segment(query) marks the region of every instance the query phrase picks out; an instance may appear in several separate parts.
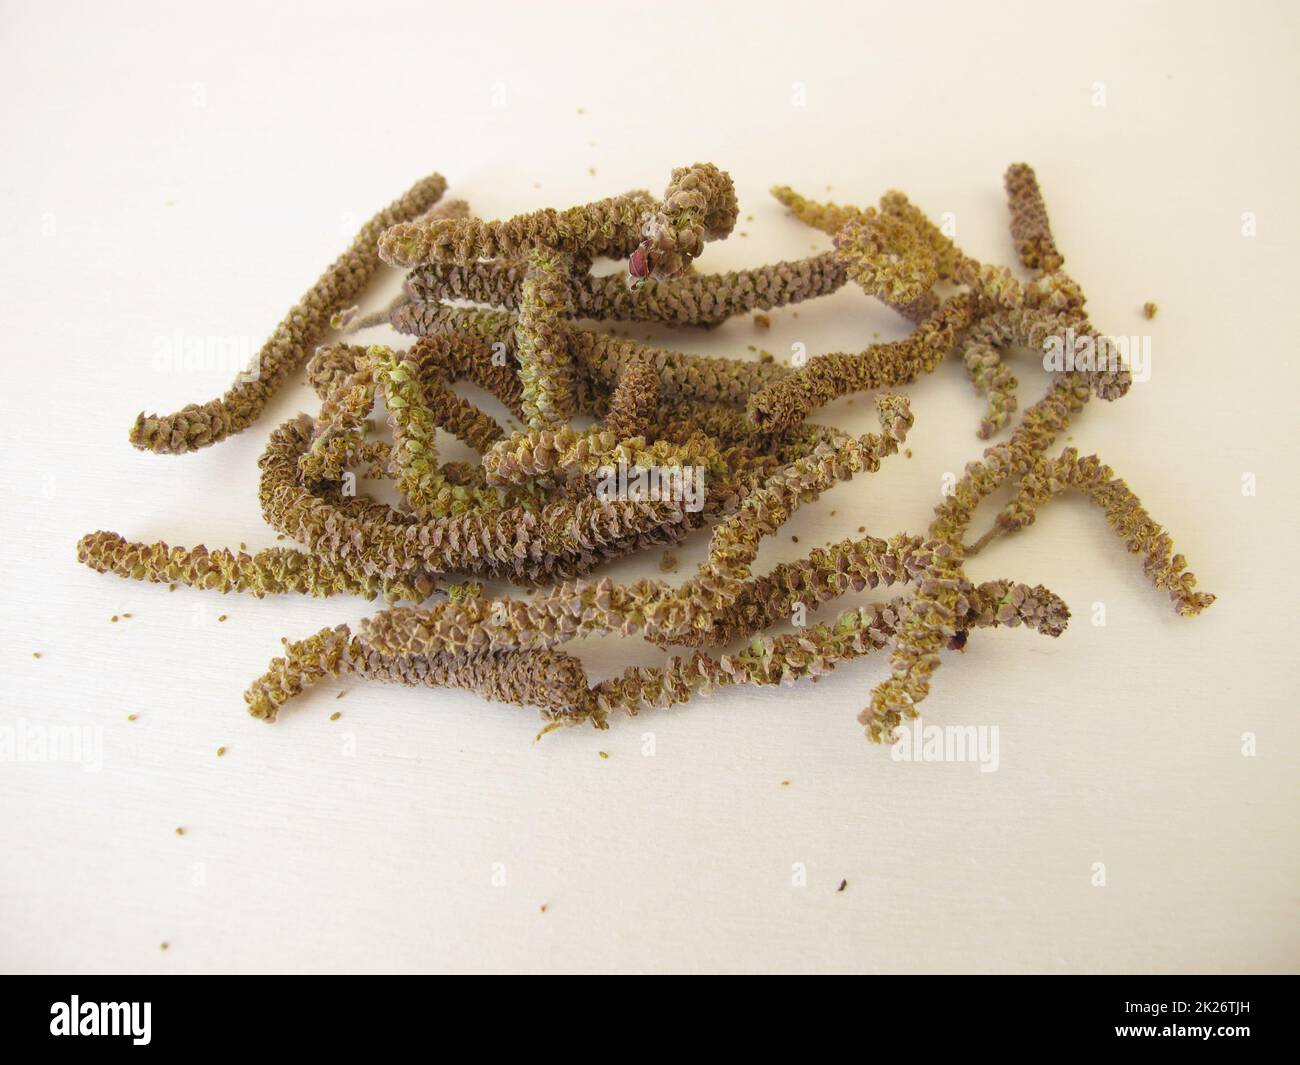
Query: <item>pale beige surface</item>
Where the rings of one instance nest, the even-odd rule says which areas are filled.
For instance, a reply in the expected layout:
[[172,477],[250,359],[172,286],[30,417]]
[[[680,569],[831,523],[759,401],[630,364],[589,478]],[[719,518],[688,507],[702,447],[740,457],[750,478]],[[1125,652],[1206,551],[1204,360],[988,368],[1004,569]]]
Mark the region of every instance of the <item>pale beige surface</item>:
[[[155,971],[385,969],[1250,971],[1297,969],[1296,488],[1296,10],[1291,4],[997,5],[797,5],[582,7],[547,25],[540,5],[402,14],[383,5],[228,4],[179,13],[173,5],[6,5],[0,16],[4,373],[0,442],[2,727],[99,727],[103,766],[0,762],[0,969]],[[274,421],[317,402],[297,383],[252,432],[188,458],[143,456],[125,441],[133,415],[219,394],[230,367],[160,373],[154,357],[181,343],[225,338],[251,351],[369,213],[435,167],[485,218],[663,184],[672,166],[707,158],[735,173],[746,234],[709,248],[700,267],[726,269],[827,247],[765,195],[775,182],[859,204],[896,185],[933,215],[954,212],[960,244],[983,259],[1012,262],[1000,176],[1018,158],[1039,169],[1060,244],[1107,331],[1152,336],[1153,374],[1118,404],[1091,403],[1070,443],[1099,453],[1126,477],[1220,601],[1200,619],[1180,619],[1080,498],[1054,503],[1031,530],[971,563],[972,575],[1045,582],[1073,605],[1074,624],[1058,642],[1013,630],[979,634],[937,674],[926,723],[998,726],[999,766],[900,763],[864,741],[854,717],[887,667],[881,656],[811,687],[741,691],[533,744],[533,715],[453,693],[326,685],[267,726],[245,716],[240,693],[288,636],[365,615],[367,604],[207,597],[95,575],[74,564],[75,538],[94,527],[178,543],[272,545],[255,503],[255,460]],[[979,455],[977,399],[954,360],[914,388],[914,455],[828,494],[764,549],[765,564],[853,532],[924,531],[944,475]],[[856,350],[900,322],[853,289],[757,329],[747,320],[674,341],[693,352]],[[606,639],[581,648],[596,676],[661,657],[652,647]],[[867,428],[869,401],[835,405],[837,422]],[[1040,394],[1042,375],[1025,361],[1021,397]],[[655,571],[651,559],[616,567],[619,576]]]

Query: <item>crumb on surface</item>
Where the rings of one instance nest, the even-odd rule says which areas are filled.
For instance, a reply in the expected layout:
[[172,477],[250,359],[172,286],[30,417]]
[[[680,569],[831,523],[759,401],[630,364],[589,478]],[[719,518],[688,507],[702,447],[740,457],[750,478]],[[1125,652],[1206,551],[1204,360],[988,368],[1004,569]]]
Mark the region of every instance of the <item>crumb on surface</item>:
[[1158,307],[1156,303],[1149,301],[1144,304],[1143,311],[1144,314],[1147,319],[1153,319],[1158,312]]
[[42,656],[42,652],[38,651],[31,652],[34,659],[40,659]]
[[175,834],[178,836],[184,836],[187,830],[182,826],[175,827]]
[[217,622],[225,622],[229,615],[223,614],[217,617]]
[[139,716],[137,713],[128,713],[126,716],[127,721],[131,722],[137,720]]
[[603,760],[608,760],[610,756],[608,752],[602,750],[598,752],[599,757]]
[[791,783],[790,779],[785,779],[780,782],[780,787],[789,787]]
[[661,572],[670,573],[677,571],[679,561],[678,556],[670,550],[665,550],[659,561],[658,567]]
[[341,717],[341,711],[335,711],[330,715],[329,720],[332,721],[338,721]]
[[760,312],[753,315],[754,324],[758,327],[764,329],[770,329],[772,324],[770,316],[765,313]]
[[847,879],[842,879],[837,889],[837,892],[843,892],[846,888],[848,883]]
[[217,757],[222,757],[226,754],[227,750],[226,746],[219,746],[216,750]]

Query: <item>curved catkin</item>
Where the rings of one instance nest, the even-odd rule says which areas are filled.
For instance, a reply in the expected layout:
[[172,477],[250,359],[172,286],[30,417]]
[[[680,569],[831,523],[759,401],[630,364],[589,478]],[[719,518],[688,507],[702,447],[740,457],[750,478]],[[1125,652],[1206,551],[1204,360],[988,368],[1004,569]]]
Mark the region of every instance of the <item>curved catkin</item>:
[[[597,321],[656,322],[666,325],[712,327],[734,316],[788,306],[835,292],[844,285],[848,277],[832,251],[805,258],[715,274],[689,272],[664,281],[648,277],[631,286],[622,273],[597,276],[585,272],[571,278],[571,316]],[[467,300],[509,310],[519,309],[526,267],[517,262],[481,261],[468,264],[430,263],[414,268],[405,285],[414,302],[438,304],[445,300]],[[415,319],[422,312],[404,309],[404,320]]]
[[485,513],[475,512],[409,523],[356,515],[311,493],[298,482],[296,462],[309,443],[310,423],[305,418],[288,422],[274,432],[262,460],[261,502],[264,516],[270,525],[306,546],[311,551],[350,571],[393,579],[408,572],[477,574],[527,582],[569,576],[641,546],[639,537],[697,519],[678,501],[602,503],[594,499],[554,502],[537,511],[516,507]]
[[1023,163],[1015,163],[1006,170],[1004,182],[1011,216],[1011,233],[1020,262],[1027,268],[1048,273],[1060,270],[1064,264],[1064,259],[1055,244],[1045,203],[1033,168]]
[[[83,565],[132,579],[245,594],[354,595],[391,602],[352,630],[342,625],[290,643],[244,695],[251,714],[270,721],[287,702],[324,678],[350,676],[411,686],[464,688],[490,700],[537,707],[550,729],[678,703],[731,685],[777,685],[817,677],[873,651],[889,649],[889,670],[858,717],[871,741],[888,743],[928,695],[945,653],[965,649],[974,630],[1004,625],[1059,636],[1070,610],[1051,590],[1007,579],[973,583],[965,560],[1000,537],[1031,524],[1042,506],[1067,489],[1085,493],[1183,616],[1199,613],[1213,602],[1130,488],[1094,456],[1050,452],[1091,398],[1119,399],[1133,380],[1116,347],[1091,323],[1082,287],[1063,272],[1034,171],[1017,163],[1006,172],[1013,241],[1032,279],[969,257],[900,191],[864,208],[816,203],[783,186],[772,192],[797,218],[833,238],[833,249],[803,259],[708,275],[693,268],[706,243],[730,234],[740,211],[731,177],[711,163],[675,169],[662,201],[640,191],[561,211],[542,210],[495,222],[473,219],[462,201],[441,201],[442,179],[428,179],[374,221],[281,326],[258,359],[257,380],[238,383],[225,400],[137,423],[137,445],[163,451],[191,450],[247,426],[288,373],[302,363],[321,408],[274,428],[260,462],[259,501],[267,524],[299,545],[253,552],[129,542],[114,532],[91,532],[76,545]],[[927,535],[848,536],[756,573],[762,548],[808,504],[900,451],[913,423],[909,402],[891,391],[933,371],[954,350],[987,403],[979,435],[1010,432],[968,466],[938,505]],[[630,339],[617,323],[709,328],[748,311],[785,307],[834,292],[851,279],[915,324],[907,338],[787,367],[765,351],[753,359],[702,356]],[[593,683],[567,645],[581,638],[616,635],[688,652]],[[675,546],[707,528],[707,553],[694,575],[676,581],[589,576],[613,560]],[[857,435],[806,418],[840,396],[875,389],[880,431]],[[377,263],[413,266],[396,302],[366,314],[353,301]],[[1042,355],[1047,391],[1019,415],[1007,353],[1022,346]],[[328,326],[350,333],[385,321],[415,338],[408,351],[338,341],[312,348]],[[891,589],[892,599],[807,625],[803,613],[870,589]],[[1001,490],[1009,499],[982,537],[969,535],[976,508]],[[456,437],[477,455],[441,461],[438,431]],[[393,481],[397,506],[366,494],[361,478]],[[527,597],[484,595],[489,578],[531,590]],[[598,255],[626,260],[625,272],[593,274]],[[455,391],[461,384],[486,391],[492,403]]]
[[221,398],[202,404],[191,404],[170,415],[140,414],[129,436],[134,447],[159,453],[177,454],[204,448],[248,427],[257,418],[288,376],[304,363],[322,333],[329,328],[331,314],[358,298],[380,265],[374,246],[381,232],[399,221],[420,215],[438,202],[447,187],[443,176],[432,173],[364,225],[347,251],[335,261],[289,312],[249,366]]
[[1009,339],[1008,331],[998,327],[995,316],[981,320],[975,325],[965,339],[961,350],[963,365],[977,393],[982,393],[987,397],[985,414],[981,420],[978,436],[983,439],[990,438],[1006,425],[1017,406],[1015,393],[1018,386],[1016,378],[1004,361],[999,345],[1005,345]]
[[499,221],[433,219],[398,222],[379,237],[379,254],[383,261],[396,266],[413,266],[428,262],[452,262],[468,265],[479,259],[519,258],[532,248],[545,247],[552,251],[625,258],[639,245],[642,214],[656,206],[648,192],[636,191],[561,211],[547,209]]
[[684,274],[703,250],[706,241],[722,239],[729,235],[738,219],[739,209],[734,184],[729,174],[710,163],[697,163],[690,166],[674,169],[662,203],[644,215],[641,228],[642,240],[629,259],[629,274],[636,279],[651,277],[662,280]]
[[469,511],[477,501],[497,509],[501,505],[497,493],[449,483],[443,476],[437,458],[435,442],[437,422],[429,406],[417,363],[402,357],[384,346],[372,346],[368,353],[377,386],[382,390],[394,437],[391,460],[396,472],[398,489],[412,510],[421,517],[434,518]]
[[743,407],[749,396],[768,384],[791,374],[790,368],[774,363],[748,362],[725,358],[692,355],[603,334],[581,331],[570,334],[570,352],[587,380],[604,388],[613,390],[625,366],[635,362],[644,362],[653,367],[659,377],[661,393],[665,398],[694,400]]
[[650,443],[642,436],[622,438],[610,430],[599,427],[582,432],[566,427],[559,430],[533,430],[515,435],[499,442],[484,457],[483,466],[488,483],[501,485],[520,484],[529,479],[571,470],[593,473],[604,467],[656,468],[703,467],[710,476],[726,477],[731,469],[727,456],[705,434],[697,434],[683,445],[663,439]]
[[862,221],[864,213],[861,209],[850,206],[842,206],[831,203],[823,204],[812,201],[804,197],[788,186],[774,186],[770,191],[771,195],[790,210],[797,219],[812,227],[832,236],[850,222]]
[[1019,529],[1033,523],[1040,507],[1068,488],[1078,490],[1103,509],[1108,523],[1122,539],[1129,551],[1144,555],[1144,570],[1157,588],[1168,592],[1178,613],[1185,616],[1198,614],[1214,602],[1215,595],[1195,592],[1196,578],[1187,568],[1185,556],[1173,553],[1173,539],[1149,515],[1132,490],[1095,456],[1080,457],[1076,449],[1067,447],[1056,459],[1037,459],[1018,483],[1014,497],[998,515],[995,526],[978,546],[982,547],[997,535]]
[[974,296],[962,294],[947,301],[902,341],[877,344],[858,354],[833,354],[813,357],[804,367],[761,390],[749,399],[749,415],[756,425],[769,430],[785,429],[797,424],[815,409],[843,396],[857,392],[904,385],[935,369],[955,344],[958,336],[975,318],[977,306]]
[[[911,422],[905,400],[884,396],[878,406],[884,433],[850,440],[837,448],[823,447],[809,457],[774,473],[748,496],[735,513],[714,528],[708,558],[698,577],[675,589],[661,582],[642,581],[623,586],[607,582],[563,585],[526,603],[509,600],[441,603],[427,611],[391,610],[362,623],[367,642],[391,655],[474,654],[507,649],[550,647],[575,637],[611,631],[642,632],[650,639],[669,642],[686,639],[706,628],[725,630],[749,583],[749,569],[762,538],[775,532],[799,507],[861,470],[875,471],[883,457],[896,452]],[[907,555],[907,545],[882,545],[886,551],[900,551],[888,566],[889,582],[899,573],[928,564]]]
[[380,655],[351,633],[347,625],[324,629],[303,641],[285,642],[285,654],[272,660],[266,672],[249,686],[244,696],[250,715],[272,723],[285,703],[326,678],[352,675],[411,686],[447,687],[471,690],[491,700],[541,708],[553,719],[572,712],[588,716],[590,700],[585,671],[577,659],[557,651],[513,652],[475,659],[460,659],[453,656],[415,658]]
[[[913,619],[915,600],[898,596],[888,602],[846,610],[833,623],[811,626],[798,633],[754,638],[743,651],[714,657],[698,651],[686,659],[676,655],[663,667],[630,667],[619,677],[599,683],[592,690],[596,710],[607,714],[620,710],[632,716],[644,709],[662,709],[735,684],[774,685],[827,675],[840,665],[886,647]],[[962,631],[999,625],[1032,625],[1041,633],[1055,637],[1063,630],[1069,615],[1061,601],[1044,589],[998,581],[968,589],[959,614],[954,619]],[[886,738],[881,729],[877,741]]]
[[342,342],[319,346],[306,364],[306,375],[308,384],[322,400],[326,400],[356,372],[359,360],[365,355],[366,347]]

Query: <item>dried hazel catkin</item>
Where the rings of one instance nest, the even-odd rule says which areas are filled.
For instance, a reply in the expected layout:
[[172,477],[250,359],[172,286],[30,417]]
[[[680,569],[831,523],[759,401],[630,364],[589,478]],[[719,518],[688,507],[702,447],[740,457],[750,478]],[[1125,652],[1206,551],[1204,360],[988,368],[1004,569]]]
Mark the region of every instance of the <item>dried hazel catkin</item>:
[[[1043,505],[1069,489],[1090,498],[1181,616],[1199,613],[1213,602],[1127,484],[1095,456],[1050,451],[1093,396],[1112,401],[1128,392],[1132,374],[1088,316],[1081,287],[1065,273],[1034,170],[1018,162],[1005,173],[1012,245],[1030,280],[968,256],[902,192],[887,191],[873,207],[818,204],[781,185],[772,192],[798,219],[831,237],[833,248],[805,259],[712,274],[694,268],[707,243],[730,235],[739,211],[732,177],[709,162],[674,169],[661,200],[641,191],[492,222],[474,218],[463,200],[440,202],[446,183],[435,174],[377,216],[278,327],[251,369],[221,400],[138,419],[131,436],[137,447],[178,454],[246,429],[289,375],[302,366],[322,405],[273,429],[260,463],[259,499],[266,522],[297,545],[255,551],[132,542],[105,530],[81,538],[77,558],[97,572],[224,593],[380,596],[394,604],[361,622],[290,641],[244,695],[251,714],[271,722],[288,701],[326,677],[353,676],[414,686],[463,688],[496,702],[536,706],[550,729],[673,705],[729,686],[791,684],[888,648],[891,674],[867,697],[859,719],[872,741],[888,742],[928,695],[944,656],[990,626],[1024,627],[1054,638],[1068,625],[1069,607],[1048,589],[1007,579],[972,583],[964,561],[994,540],[1030,526]],[[973,461],[940,501],[927,534],[853,535],[756,574],[759,551],[803,506],[896,455],[914,422],[909,401],[898,392],[955,353],[986,404],[978,435],[1008,434]],[[629,322],[694,328],[831,294],[851,280],[913,324],[906,338],[800,362],[705,357],[621,336]],[[690,652],[592,684],[567,643],[611,632]],[[668,573],[677,557],[663,551],[707,527],[708,554],[687,579],[617,582],[594,572],[612,559],[650,551]],[[1102,356],[1059,368],[1045,357],[1046,391],[1019,415],[1010,348],[1072,350],[1080,339]],[[880,430],[859,436],[806,420],[819,406],[862,391],[875,391]],[[363,314],[355,302],[381,262],[411,268],[398,301]],[[843,608],[834,619],[774,635],[771,629],[845,596],[879,588],[895,589],[888,602]],[[408,348],[321,341],[330,327],[350,334],[387,323],[415,339]],[[999,490],[1009,499],[982,535],[969,534],[976,507]],[[478,457],[440,461],[438,432],[457,438]],[[389,480],[400,501],[389,505],[364,491],[363,479]],[[463,386],[479,389],[509,412],[511,433]],[[486,578],[530,589],[529,598],[484,593]],[[626,261],[620,273],[593,273],[597,256]]]

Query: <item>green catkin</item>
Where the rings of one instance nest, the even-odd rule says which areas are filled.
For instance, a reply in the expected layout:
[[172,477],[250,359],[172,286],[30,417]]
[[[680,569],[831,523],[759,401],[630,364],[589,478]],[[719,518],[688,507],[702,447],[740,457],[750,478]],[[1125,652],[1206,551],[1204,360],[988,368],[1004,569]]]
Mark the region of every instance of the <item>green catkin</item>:
[[449,482],[443,475],[438,463],[435,442],[438,421],[430,407],[417,362],[398,355],[385,346],[372,346],[367,354],[378,387],[382,390],[395,440],[392,455],[399,490],[414,513],[423,518],[437,518],[469,512],[477,506],[495,510],[502,508],[503,500],[498,492]]
[[425,212],[439,200],[446,188],[445,178],[433,173],[364,225],[347,251],[335,261],[291,310],[259,352],[250,368],[243,372],[222,398],[201,405],[191,404],[171,415],[139,415],[129,437],[136,448],[173,455],[212,445],[248,427],[259,416],[278,389],[308,358],[321,334],[328,330],[331,315],[357,298],[381,265],[374,246],[380,234],[392,225]]

